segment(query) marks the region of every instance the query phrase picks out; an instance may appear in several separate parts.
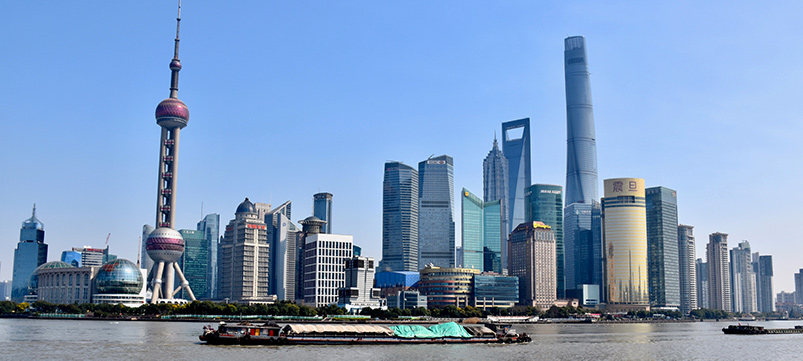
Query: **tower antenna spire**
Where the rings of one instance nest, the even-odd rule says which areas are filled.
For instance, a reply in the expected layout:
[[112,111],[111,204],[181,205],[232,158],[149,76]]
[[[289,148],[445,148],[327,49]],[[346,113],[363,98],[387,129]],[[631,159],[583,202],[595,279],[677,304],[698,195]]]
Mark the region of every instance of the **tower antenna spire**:
[[170,98],[177,98],[178,84],[178,73],[181,69],[181,66],[179,58],[179,44],[180,40],[179,38],[181,15],[181,0],[178,0],[178,12],[176,20],[177,24],[176,35],[174,49],[174,56],[170,63],[171,75]]

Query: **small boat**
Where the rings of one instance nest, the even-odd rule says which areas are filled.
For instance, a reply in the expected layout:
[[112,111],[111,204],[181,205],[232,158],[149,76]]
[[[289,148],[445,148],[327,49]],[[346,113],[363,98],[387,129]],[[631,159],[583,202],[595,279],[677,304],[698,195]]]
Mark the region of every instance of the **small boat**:
[[728,334],[752,335],[765,334],[803,334],[803,326],[797,325],[793,328],[785,329],[767,329],[762,326],[758,326],[737,324],[738,325],[730,325],[727,327],[722,329],[723,333]]
[[513,329],[506,327],[495,331],[483,325],[462,325],[452,322],[425,327],[418,325],[404,325],[390,326],[359,324],[288,324],[284,328],[273,322],[269,322],[262,325],[253,325],[246,322],[231,326],[222,321],[216,330],[209,326],[204,326],[204,333],[198,338],[208,344],[272,345],[347,344],[423,344],[434,343],[438,344],[451,343],[515,343],[530,342],[531,338],[525,333],[520,335]]

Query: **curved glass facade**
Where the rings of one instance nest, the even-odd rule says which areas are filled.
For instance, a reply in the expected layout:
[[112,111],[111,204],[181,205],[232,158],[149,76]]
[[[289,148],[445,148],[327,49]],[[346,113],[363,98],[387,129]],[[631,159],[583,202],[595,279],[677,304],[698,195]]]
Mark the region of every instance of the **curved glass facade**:
[[418,259],[419,255],[418,233],[419,221],[418,206],[419,196],[418,191],[419,175],[417,170],[400,162],[387,162],[384,168],[383,195],[382,261],[379,268],[384,271],[419,271]]
[[101,294],[139,294],[143,285],[143,280],[142,275],[136,265],[130,261],[123,259],[117,259],[103,265],[95,277],[96,293]]
[[605,179],[605,197],[602,202],[605,284],[606,301],[610,304],[649,305],[647,229],[644,180],[637,178]]

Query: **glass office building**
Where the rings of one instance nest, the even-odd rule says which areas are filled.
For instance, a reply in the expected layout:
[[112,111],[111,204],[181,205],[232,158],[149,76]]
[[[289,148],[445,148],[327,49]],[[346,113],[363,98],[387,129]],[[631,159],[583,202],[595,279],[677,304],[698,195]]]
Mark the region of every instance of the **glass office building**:
[[461,193],[461,207],[462,215],[461,219],[462,241],[462,267],[472,268],[487,272],[502,273],[502,240],[501,242],[503,224],[502,217],[501,200],[485,202],[464,188]]
[[[207,294],[209,298],[217,299],[218,275],[218,252],[220,233],[219,234],[220,214],[213,213],[205,216],[202,220],[197,223],[197,230],[203,232],[203,236],[207,244],[208,254],[208,262],[206,279],[207,281]],[[192,286],[191,289],[196,290]]]
[[419,177],[418,188],[419,223],[418,228],[419,267],[428,264],[432,264],[439,267],[453,267],[455,263],[454,255],[455,249],[454,193],[454,180],[453,159],[448,154],[428,159],[419,163],[418,173]]
[[525,188],[531,185],[531,172],[530,127],[529,118],[516,120],[502,123],[503,152],[508,162],[508,198],[505,204],[507,215],[507,229],[512,230],[520,224],[525,222]]
[[[483,162],[483,199],[485,202],[500,201],[500,206],[502,218],[502,229],[500,242],[505,243],[509,231],[507,217],[507,205],[509,194],[509,180],[508,161],[503,152],[499,149],[496,137],[494,138],[493,146],[486,157]],[[502,247],[502,268],[506,269],[507,250],[506,247]]]
[[48,247],[44,242],[45,232],[43,228],[43,223],[35,217],[36,209],[34,204],[32,216],[23,222],[20,232],[20,239],[14,253],[14,259],[12,285],[11,300],[15,302],[23,302],[24,298],[28,293],[28,288],[30,279],[35,269],[47,261],[47,253]]
[[380,264],[380,271],[419,271],[418,259],[419,255],[418,230],[419,223],[418,202],[419,198],[418,173],[414,168],[399,162],[386,162],[384,168],[383,195],[382,252],[382,260]]
[[322,192],[313,195],[314,200],[313,205],[313,215],[318,218],[322,220],[328,222],[322,226],[321,232],[332,234],[332,203],[333,195],[330,193]]
[[[183,229],[178,231],[184,239],[185,245],[185,249],[180,262],[181,267],[196,299],[207,299],[211,298],[207,277],[209,273],[209,244],[203,231],[195,230],[185,230]],[[186,298],[183,288],[181,298]]]
[[525,193],[525,215],[527,222],[539,221],[550,226],[554,233],[556,253],[557,298],[565,298],[564,254],[563,231],[563,216],[562,187],[558,185],[535,184],[528,187]]
[[519,278],[515,277],[489,274],[474,275],[473,300],[473,306],[478,308],[485,309],[494,307],[503,308],[509,308],[515,306],[519,299]]
[[645,189],[647,228],[649,285],[650,304],[659,307],[680,307],[681,302],[680,291],[679,255],[678,246],[678,225],[677,194],[675,190],[660,186]]
[[649,306],[648,257],[644,179],[637,178],[617,178],[604,180],[605,196],[602,200],[604,270],[605,274],[604,289],[608,306],[615,305],[638,306]]
[[583,295],[584,285],[595,285],[602,289],[603,275],[602,262],[601,206],[597,201],[590,204],[584,203],[575,203],[564,208],[564,273],[566,297],[582,299],[587,298]]

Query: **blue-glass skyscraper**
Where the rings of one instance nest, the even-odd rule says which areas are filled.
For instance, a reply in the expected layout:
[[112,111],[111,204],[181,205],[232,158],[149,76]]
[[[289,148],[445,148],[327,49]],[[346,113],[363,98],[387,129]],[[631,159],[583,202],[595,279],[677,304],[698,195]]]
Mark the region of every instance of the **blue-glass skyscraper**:
[[565,285],[568,297],[582,298],[583,285],[597,285],[601,291],[602,281],[602,244],[597,171],[595,134],[589,75],[588,60],[583,36],[573,36],[565,39],[564,61],[567,123],[567,171],[565,191],[564,232]]
[[220,238],[219,230],[220,220],[220,215],[213,213],[205,216],[202,220],[197,223],[197,230],[203,232],[203,236],[207,244],[208,254],[208,262],[206,279],[207,281],[207,298],[217,298],[218,283],[218,250]]
[[313,215],[318,218],[322,220],[328,222],[322,226],[321,233],[332,234],[332,203],[333,195],[330,193],[323,192],[312,195],[314,199],[313,210]]
[[584,37],[580,36],[565,38],[565,83],[567,118],[567,171],[565,204],[569,205],[575,203],[590,203],[594,201],[599,201],[598,188],[595,129],[589,75],[589,71]]
[[645,189],[646,205],[648,253],[649,295],[651,305],[661,307],[681,307],[680,282],[678,240],[678,216],[676,191],[668,188],[659,186]]
[[418,173],[414,168],[399,162],[386,162],[384,168],[383,195],[382,259],[380,266],[382,271],[419,271],[418,258],[419,254],[418,235],[418,203],[419,199],[418,192]]
[[454,180],[453,159],[448,154],[428,159],[419,163],[419,180],[418,184],[419,192],[419,214],[418,237],[419,259],[418,264],[420,268],[430,263],[438,267],[454,267],[455,235],[454,208]]
[[462,263],[458,266],[477,269],[488,272],[502,273],[502,248],[503,244],[501,240],[502,228],[502,217],[501,200],[484,202],[463,187],[461,194]]
[[503,152],[508,161],[508,198],[505,206],[507,211],[508,231],[513,229],[520,224],[525,222],[525,188],[531,184],[530,128],[529,122],[529,118],[516,120],[502,123]]
[[24,296],[28,294],[28,285],[33,271],[40,265],[46,263],[48,246],[44,242],[44,234],[43,223],[35,217],[36,208],[34,204],[32,217],[23,222],[20,232],[20,240],[14,254],[14,259],[11,300],[18,303],[23,301]]
[[563,216],[562,187],[558,185],[535,184],[528,187],[525,194],[525,217],[527,222],[539,221],[550,226],[554,233],[556,252],[556,260],[557,298],[565,298],[564,261],[563,222]]

